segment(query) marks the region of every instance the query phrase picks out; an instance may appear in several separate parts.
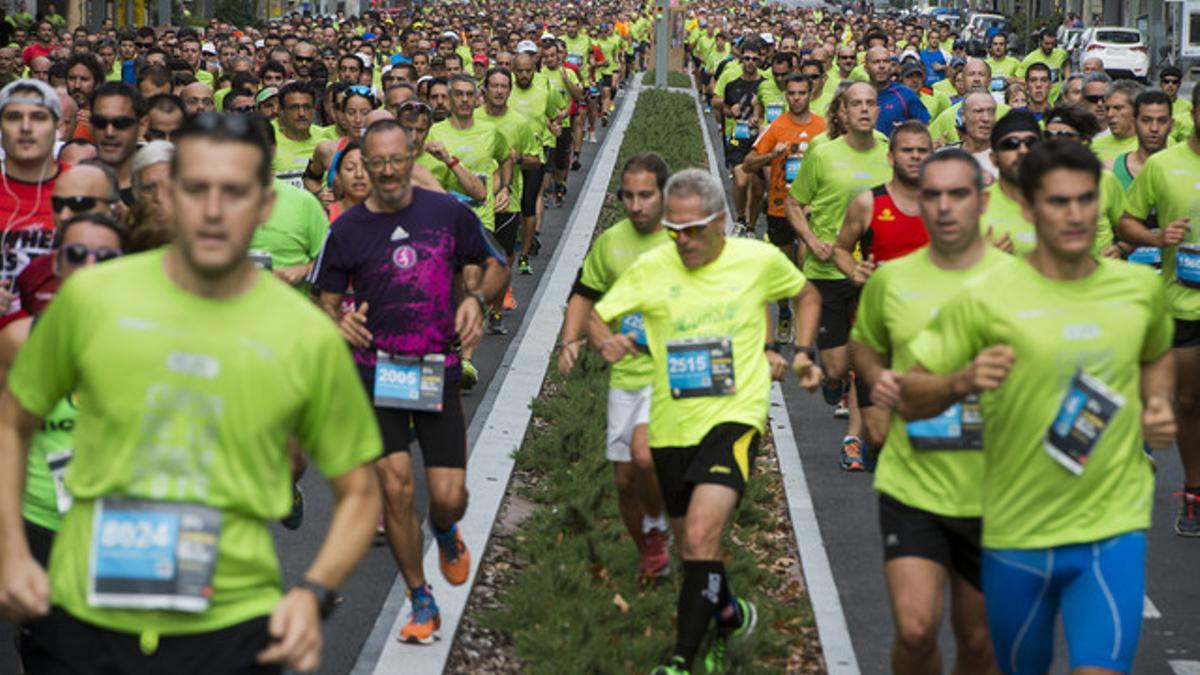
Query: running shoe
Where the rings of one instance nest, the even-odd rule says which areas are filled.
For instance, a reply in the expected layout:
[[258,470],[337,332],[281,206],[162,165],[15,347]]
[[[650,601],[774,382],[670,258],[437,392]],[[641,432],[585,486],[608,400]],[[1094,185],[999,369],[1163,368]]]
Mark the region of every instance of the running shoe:
[[828,405],[833,406],[838,405],[842,398],[844,393],[844,383],[840,382],[834,383],[827,378],[823,378],[821,384],[821,392],[824,399]]
[[1200,537],[1200,494],[1186,489],[1183,493],[1177,493],[1182,499],[1180,511],[1175,522],[1175,531],[1179,536],[1190,537]]
[[656,667],[651,671],[651,675],[690,675],[690,671],[687,666],[683,658],[679,656],[675,656],[667,663]]
[[775,341],[786,344],[792,342],[793,338],[792,314],[790,309],[780,309],[775,335]]
[[727,649],[730,643],[741,643],[747,640],[755,631],[757,624],[757,611],[755,605],[750,601],[735,597],[734,601],[737,606],[736,624],[724,625],[718,620],[717,625],[717,633],[712,640],[708,651],[705,656],[704,664],[706,673],[714,673],[725,672],[727,665]]
[[293,503],[291,512],[280,523],[287,529],[295,531],[301,527],[303,521],[305,502],[304,495],[298,484],[293,483]]
[[460,384],[461,388],[465,390],[471,390],[479,381],[479,374],[477,369],[469,359],[463,358],[461,364],[462,376]]
[[491,335],[507,335],[508,331],[504,325],[503,318],[500,312],[490,312],[487,321],[487,332]]
[[834,408],[833,415],[836,419],[848,419],[850,414],[849,403],[849,395],[844,393],[842,398]]
[[609,123],[608,113],[606,113],[601,116],[601,123],[602,127],[607,127]]
[[518,259],[518,272],[522,275],[532,275],[533,271],[528,260],[528,256],[521,255]]
[[445,536],[435,535],[439,550],[439,564],[443,575],[450,584],[456,586],[464,584],[469,577],[470,559],[470,554],[456,525],[451,532]]
[[542,245],[540,238],[540,234],[536,232],[534,234],[534,238],[530,247],[530,254],[535,256],[539,255]]
[[863,449],[863,443],[860,439],[853,437],[848,437],[843,440],[841,452],[841,468],[847,472],[860,472],[864,471]]
[[591,129],[588,134],[588,139],[587,137],[588,142],[593,144],[597,143],[597,138],[595,130]]
[[399,640],[404,643],[430,645],[440,638],[440,612],[431,594],[412,599],[412,611],[407,624],[400,629]]
[[645,533],[643,537],[643,550],[639,570],[641,577],[645,579],[667,576],[670,571],[670,559],[667,544],[667,536],[664,531],[654,528]]
[[502,309],[508,311],[518,309],[518,303],[513,295],[511,285],[507,291],[502,304]]
[[564,204],[565,198],[567,195],[567,186],[564,184],[557,184],[555,192],[555,207],[561,208]]

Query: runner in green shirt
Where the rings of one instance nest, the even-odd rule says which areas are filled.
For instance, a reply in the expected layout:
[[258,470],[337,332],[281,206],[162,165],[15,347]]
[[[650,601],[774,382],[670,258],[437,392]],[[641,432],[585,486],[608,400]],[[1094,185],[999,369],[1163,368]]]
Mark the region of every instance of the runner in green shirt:
[[930,237],[930,245],[879,267],[865,283],[850,346],[856,372],[870,390],[872,403],[890,413],[890,426],[876,471],[886,576],[896,625],[920,627],[893,640],[891,667],[894,673],[930,673],[944,670],[939,650],[925,648],[938,642],[945,586],[950,583],[957,650],[954,669],[963,672],[987,672],[993,663],[980,580],[981,487],[983,464],[977,403],[954,405],[935,417],[906,425],[897,410],[901,374],[914,364],[908,345],[964,283],[1010,260],[979,236],[979,215],[988,207],[982,170],[969,152],[959,149],[946,149],[930,157],[921,168],[919,206]]
[[[644,579],[669,573],[668,537],[661,496],[651,457],[646,428],[649,420],[654,364],[649,354],[642,314],[632,313],[609,325],[613,331],[632,336],[640,351],[612,364],[608,396],[606,456],[614,466],[619,512],[641,558],[639,573]],[[568,303],[558,364],[561,373],[568,377],[586,340],[583,329],[593,307],[632,263],[645,252],[670,243],[667,231],[662,228],[662,191],[670,171],[661,157],[654,152],[631,156],[622,169],[620,195],[627,217],[613,225],[596,238],[584,261]]]
[[1024,77],[1030,65],[1034,63],[1045,63],[1050,69],[1050,78],[1052,83],[1056,84],[1062,82],[1070,75],[1071,67],[1069,54],[1064,50],[1056,46],[1057,39],[1053,30],[1044,29],[1039,38],[1038,48],[1034,49],[1022,60],[1017,73],[1017,77]]
[[1041,130],[1032,114],[1022,110],[1014,110],[997,120],[991,132],[992,160],[998,171],[998,180],[987,188],[988,205],[979,222],[982,236],[996,247],[1008,253],[1023,255],[1032,251],[1036,243],[1036,238],[1032,224],[1027,221],[1022,211],[1023,199],[1020,193],[1019,178],[1020,164],[1033,146],[1041,140]]
[[[258,122],[201,113],[177,137],[173,198],[177,231],[175,244],[88,271],[66,282],[17,358],[0,401],[0,525],[3,614],[22,619],[51,614],[38,636],[30,672],[93,671],[99,663],[116,672],[147,672],[151,653],[156,666],[179,672],[238,672],[274,662],[302,671],[316,670],[320,660],[320,618],[338,602],[336,592],[369,547],[381,509],[376,478],[366,464],[379,455],[382,443],[342,337],[310,302],[254,268],[246,254],[254,228],[267,217],[271,205],[270,154]],[[70,392],[78,392],[81,409],[66,486],[75,498],[56,537],[48,578],[28,553],[18,515],[25,453],[36,425]],[[282,595],[280,571],[267,521],[280,519],[291,507],[291,473],[286,444],[295,435],[332,485],[335,496],[330,531],[302,583]],[[77,649],[78,644],[104,645],[100,651]],[[139,289],[137,302],[129,303],[129,288]]]
[[1008,37],[1002,33],[994,34],[989,43],[989,53],[986,62],[990,69],[992,78],[988,88],[994,93],[1003,94],[1009,84],[1021,83],[1022,79],[1018,74],[1021,70],[1021,62],[1008,54]]
[[[336,130],[332,127],[325,128],[312,124],[315,111],[315,98],[305,82],[289,82],[280,89],[281,112],[272,123],[276,139],[276,149],[272,167],[275,176],[298,188],[304,188],[303,179],[308,172],[308,165],[319,143],[324,140],[336,139]],[[308,176],[318,183],[323,177],[319,175]]]
[[1062,613],[1072,667],[1130,673],[1142,618],[1146,538],[1153,500],[1153,461],[1144,447],[1169,447],[1176,430],[1170,399],[1172,383],[1171,322],[1154,271],[1092,255],[1098,213],[1100,163],[1086,147],[1072,141],[1048,141],[1032,149],[1022,162],[1019,184],[1038,233],[1035,251],[969,281],[909,346],[915,364],[902,378],[899,409],[905,420],[930,418],[973,393],[981,395],[984,467],[982,489],[983,544],[982,579],[994,651],[1004,672],[1048,672],[1052,665],[1057,615]]
[[[1200,370],[1200,258],[1200,155],[1200,125],[1194,124],[1192,134],[1187,141],[1165,149],[1147,159],[1127,193],[1126,212],[1119,225],[1120,238],[1136,246],[1153,246],[1161,249],[1162,275],[1168,311],[1175,321],[1173,350],[1176,367],[1175,389],[1176,413],[1180,423],[1177,441],[1184,470],[1185,488],[1175,530],[1181,536],[1200,536],[1200,379],[1195,376]],[[1192,93],[1193,123],[1200,117],[1200,87]],[[1150,229],[1145,225],[1153,212],[1157,215],[1158,229]]]
[[588,325],[589,337],[611,364],[639,351],[631,334],[612,334],[608,323],[640,311],[654,370],[648,436],[663,499],[684,561],[678,608],[677,642],[669,661],[652,672],[667,675],[688,672],[714,617],[718,631],[704,662],[708,672],[723,672],[726,641],[748,637],[757,621],[754,604],[731,593],[721,553],[721,534],[744,492],[766,417],[771,380],[781,378],[788,367],[780,355],[763,351],[767,333],[763,304],[794,297],[798,311],[793,367],[806,390],[816,389],[821,372],[813,363],[819,297],[792,262],[769,242],[725,238],[726,212],[723,186],[706,169],[686,169],[674,175],[666,184],[663,225],[676,243],[642,253],[596,304]]

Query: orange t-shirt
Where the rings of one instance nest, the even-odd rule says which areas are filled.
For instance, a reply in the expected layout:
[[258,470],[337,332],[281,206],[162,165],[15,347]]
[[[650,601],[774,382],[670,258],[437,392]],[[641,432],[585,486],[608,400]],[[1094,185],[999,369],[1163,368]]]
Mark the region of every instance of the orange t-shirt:
[[810,119],[807,124],[797,124],[789,113],[785,113],[776,118],[758,138],[753,148],[754,152],[765,155],[771,153],[778,143],[785,143],[790,146],[787,151],[775,158],[770,165],[770,177],[767,212],[769,216],[786,217],[785,202],[788,192],[811,141],[826,129],[824,118],[816,114],[810,114]]

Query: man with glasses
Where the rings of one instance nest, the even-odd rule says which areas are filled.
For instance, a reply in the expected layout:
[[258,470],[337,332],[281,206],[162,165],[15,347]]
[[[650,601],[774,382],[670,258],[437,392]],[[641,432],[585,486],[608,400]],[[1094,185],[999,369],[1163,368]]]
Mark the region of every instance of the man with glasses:
[[146,129],[146,110],[144,101],[135,88],[123,82],[105,82],[96,90],[92,105],[91,123],[96,141],[98,159],[118,173],[121,192],[121,198],[127,206],[132,206],[135,200],[132,188],[132,166],[134,154],[137,150],[139,138],[143,136]]
[[315,112],[315,96],[307,82],[291,81],[280,89],[281,112],[273,122],[277,144],[273,165],[275,176],[296,187],[303,188],[306,177],[319,182],[324,176],[308,174],[308,165],[319,143],[324,140],[337,140],[336,126],[320,127],[313,124]]
[[1092,113],[1101,125],[1106,125],[1107,115],[1105,108],[1105,94],[1112,80],[1106,73],[1102,72],[1087,73],[1083,78],[1082,91],[1083,106]]
[[714,106],[721,105],[725,121],[725,147],[724,158],[725,168],[733,173],[733,200],[738,234],[747,230],[753,231],[757,224],[757,218],[761,211],[761,204],[764,187],[761,175],[749,173],[743,169],[742,164],[753,147],[754,140],[758,137],[761,120],[755,117],[755,98],[763,80],[759,71],[759,55],[765,45],[755,39],[747,39],[739,56],[740,68],[739,75],[720,88],[714,100]]
[[1020,164],[1033,145],[1041,141],[1041,128],[1032,114],[1023,110],[1012,110],[997,121],[991,131],[992,161],[998,172],[998,180],[987,188],[988,206],[980,221],[981,232],[988,241],[1005,252],[1023,255],[1033,250],[1037,242],[1032,224],[1026,220],[1022,210],[1023,198],[1021,194],[1019,172]]
[[[379,436],[342,340],[324,317],[291,291],[259,274],[247,254],[252,232],[271,210],[270,161],[261,130],[242,117],[201,114],[177,138],[173,191],[176,233],[173,244],[88,273],[88,283],[66,282],[18,355],[0,399],[0,481],[0,528],[5,542],[0,611],[16,620],[43,618],[29,646],[31,673],[80,670],[204,672],[315,670],[321,661],[321,619],[337,606],[339,589],[370,545],[380,497],[367,463],[381,452]],[[66,487],[75,498],[56,537],[48,575],[29,553],[19,519],[20,485],[31,434],[64,396],[77,391],[83,401],[106,401],[105,405],[82,405]],[[281,595],[278,563],[267,522],[284,516],[292,500],[287,440],[295,435],[330,482],[335,501],[325,542],[298,585]],[[140,544],[110,534],[116,526],[154,531],[153,542]],[[175,575],[164,585],[161,569],[180,570],[183,566],[196,575],[194,583]],[[132,288],[140,289],[137,302],[112,302]],[[76,339],[81,324],[90,327],[86,342]],[[285,381],[307,382],[309,386],[279,387]]]
[[200,82],[193,82],[183,87],[180,93],[180,98],[184,101],[185,114],[190,117],[203,112],[215,112],[215,101],[212,89],[207,85]]
[[5,153],[0,179],[0,229],[2,233],[0,269],[0,327],[17,316],[21,308],[19,300],[13,300],[12,291],[14,281],[34,257],[45,255],[51,249],[55,226],[51,201],[51,195],[62,167],[54,158],[57,124],[62,115],[61,103],[58,94],[46,83],[33,79],[23,79],[11,83],[0,90],[0,145]]
[[669,660],[651,672],[663,675],[688,673],[713,620],[718,631],[705,658],[706,673],[724,671],[727,641],[748,639],[758,621],[754,603],[732,594],[722,559],[721,535],[746,488],[766,416],[771,379],[782,379],[788,363],[776,352],[763,350],[767,338],[762,312],[764,304],[793,298],[799,311],[792,367],[804,388],[813,391],[821,380],[813,349],[821,297],[790,260],[771,244],[747,239],[726,239],[724,187],[705,169],[686,169],[672,176],[664,189],[665,206],[662,224],[675,243],[645,251],[621,274],[594,307],[587,328],[590,339],[610,364],[640,351],[631,333],[612,333],[610,323],[640,311],[654,368],[648,440],[664,503],[683,561],[683,578],[679,595],[677,639]]
[[159,94],[146,100],[147,116],[147,126],[144,136],[147,141],[162,140],[170,141],[172,137],[182,126],[185,118],[183,101],[174,95],[168,94]]
[[[414,148],[405,129],[393,120],[381,120],[369,126],[363,139],[365,161],[373,186],[367,200],[345,212],[331,228],[314,273],[322,308],[340,323],[343,335],[352,347],[366,391],[372,394],[386,454],[375,464],[385,497],[385,524],[388,540],[410,593],[413,612],[398,637],[409,643],[430,644],[438,638],[441,618],[424,572],[421,528],[413,510],[413,471],[410,453],[410,436],[414,429],[422,450],[430,498],[430,521],[439,549],[442,574],[451,585],[462,585],[468,577],[471,556],[457,527],[465,511],[466,425],[460,396],[461,362],[455,347],[471,348],[481,339],[485,309],[510,281],[502,254],[493,244],[478,218],[453,198],[411,186]],[[467,283],[462,301],[455,301],[457,279],[467,264],[483,267],[476,283]],[[341,315],[341,301],[352,278],[357,308]],[[407,371],[424,383],[416,391],[396,385]]]
[[[296,79],[306,81],[311,78],[311,69],[319,55],[316,48],[312,43],[305,41],[301,41],[296,43],[292,50],[292,62],[294,65]],[[275,82],[270,86],[277,86],[283,82]]]
[[1182,142],[1187,140],[1191,133],[1191,117],[1192,107],[1189,101],[1178,96],[1183,80],[1183,72],[1178,66],[1166,66],[1161,70],[1159,84],[1161,89],[1169,98],[1171,102],[1171,114],[1174,120],[1174,126],[1171,136],[1175,142]]

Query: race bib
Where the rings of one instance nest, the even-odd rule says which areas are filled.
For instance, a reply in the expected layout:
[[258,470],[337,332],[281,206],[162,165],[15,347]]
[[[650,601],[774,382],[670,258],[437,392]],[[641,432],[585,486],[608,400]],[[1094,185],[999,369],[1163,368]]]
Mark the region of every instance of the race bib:
[[772,122],[782,114],[783,110],[783,106],[779,104],[771,104],[766,107],[765,115],[765,119],[768,124]]
[[728,396],[736,393],[731,339],[727,337],[715,338],[685,338],[667,342],[667,368],[672,397],[676,399],[697,397]]
[[305,189],[303,179],[304,171],[298,171],[296,172],[288,172],[280,173],[276,175],[277,178],[296,188]]
[[982,450],[982,414],[978,397],[973,395],[947,409],[936,417],[908,422],[906,426],[911,446],[918,450]]
[[991,79],[990,86],[990,90],[993,92],[1004,92],[1007,86],[1007,79],[1002,76],[996,76]]
[[257,269],[269,271],[273,270],[273,259],[272,255],[269,251],[261,250],[249,250],[248,257]]
[[648,346],[644,323],[644,318],[641,312],[635,312],[621,316],[619,332],[624,335],[632,335],[634,343],[640,351],[648,353]]
[[46,460],[51,476],[55,492],[57,512],[61,515],[65,515],[69,510],[73,502],[73,498],[65,486],[65,472],[73,454],[71,449],[47,454]]
[[577,66],[580,66],[583,62],[583,58],[581,54],[576,54],[568,53],[566,61],[570,64]]
[[1200,244],[1179,244],[1176,249],[1176,281],[1187,288],[1200,289]]
[[428,412],[441,412],[443,408],[443,397],[445,378],[445,356],[441,354],[432,354],[421,357],[397,356],[378,351],[374,378],[374,406]]
[[106,497],[96,500],[91,544],[88,594],[88,604],[93,607],[132,609],[158,609],[197,613],[207,611],[211,601],[213,572],[217,556],[222,514],[218,509],[199,504]]
[[799,169],[802,162],[802,156],[790,156],[785,159],[784,168],[784,173],[785,181],[790,184],[794,181],[798,174]]
[[1058,411],[1044,441],[1044,448],[1053,459],[1075,475],[1081,475],[1096,443],[1112,418],[1125,402],[1123,397],[1096,378],[1081,370],[1072,379]]
[[1131,252],[1128,258],[1128,262],[1133,263],[1150,265],[1157,268],[1162,266],[1161,248],[1144,246],[1137,248]]
[[734,129],[733,138],[737,140],[750,140],[750,128],[748,123],[743,121],[736,121]]

